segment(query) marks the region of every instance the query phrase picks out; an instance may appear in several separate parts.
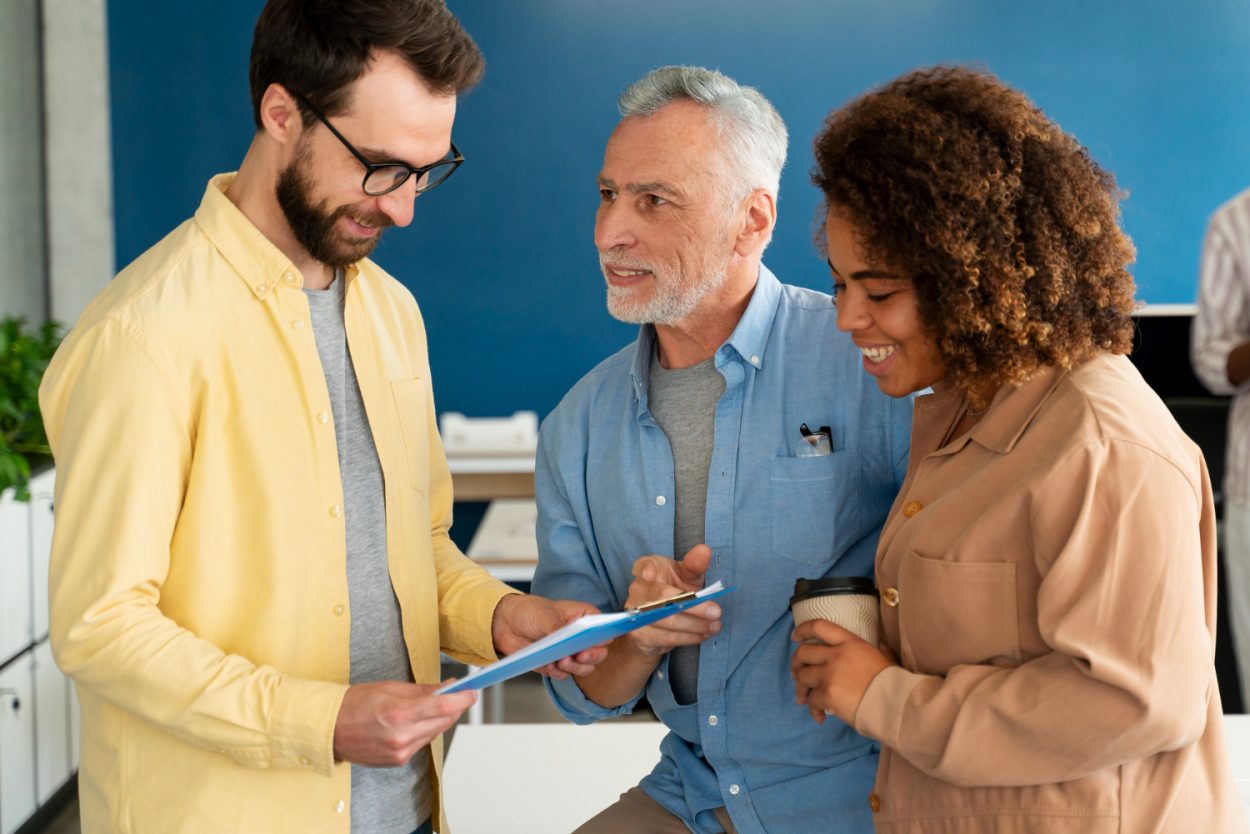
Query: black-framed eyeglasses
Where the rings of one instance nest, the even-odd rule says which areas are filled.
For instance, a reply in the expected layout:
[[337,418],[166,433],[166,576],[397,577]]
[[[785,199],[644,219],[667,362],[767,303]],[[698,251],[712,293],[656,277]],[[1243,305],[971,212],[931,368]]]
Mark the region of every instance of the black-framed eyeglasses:
[[361,184],[363,191],[369,196],[381,196],[400,188],[412,176],[416,176],[416,193],[423,193],[431,190],[446,180],[465,160],[452,141],[447,157],[429,165],[417,167],[399,161],[371,162],[346,139],[331,123],[325,115],[302,95],[292,91],[293,96],[318,119],[367,170]]

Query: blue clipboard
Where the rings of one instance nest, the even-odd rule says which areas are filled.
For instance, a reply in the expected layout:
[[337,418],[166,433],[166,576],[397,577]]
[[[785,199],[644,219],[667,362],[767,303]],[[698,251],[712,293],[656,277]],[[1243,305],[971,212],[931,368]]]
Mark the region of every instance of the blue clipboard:
[[698,592],[687,592],[674,597],[618,612],[585,616],[521,650],[439,689],[435,694],[443,694],[466,690],[479,690],[606,642],[684,610],[725,595],[734,590],[733,586],[726,587],[718,582]]

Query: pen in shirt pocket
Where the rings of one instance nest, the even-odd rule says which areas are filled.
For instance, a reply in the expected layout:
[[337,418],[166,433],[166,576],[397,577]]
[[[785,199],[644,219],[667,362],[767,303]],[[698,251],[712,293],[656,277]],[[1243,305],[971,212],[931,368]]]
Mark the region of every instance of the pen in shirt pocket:
[[814,457],[832,454],[832,435],[830,426],[822,426],[813,432],[805,421],[799,428],[801,438],[796,445],[795,452],[795,457]]

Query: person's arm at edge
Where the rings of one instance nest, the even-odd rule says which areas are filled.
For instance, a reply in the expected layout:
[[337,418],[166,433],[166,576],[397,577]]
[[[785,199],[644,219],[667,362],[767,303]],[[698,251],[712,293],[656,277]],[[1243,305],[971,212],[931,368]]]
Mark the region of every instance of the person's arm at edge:
[[1235,393],[1250,379],[1250,333],[1246,329],[1244,322],[1250,284],[1249,265],[1239,263],[1235,252],[1220,230],[1218,216],[1209,224],[1202,252],[1197,312],[1194,317],[1191,336],[1191,361],[1196,374],[1212,393],[1224,395]]

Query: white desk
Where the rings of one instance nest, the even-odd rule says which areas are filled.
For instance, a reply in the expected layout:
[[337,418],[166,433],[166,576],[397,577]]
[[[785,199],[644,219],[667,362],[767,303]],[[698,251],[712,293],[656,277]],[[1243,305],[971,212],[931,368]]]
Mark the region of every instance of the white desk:
[[[445,804],[455,834],[550,834],[570,831],[616,800],[627,789],[635,785],[659,760],[658,745],[666,731],[661,723],[645,721],[611,721],[583,727],[562,724],[458,725],[447,758],[445,777]],[[1230,766],[1238,794],[1250,816],[1250,715],[1224,716]],[[483,790],[489,793],[489,800],[483,801]]]
[[1250,817],[1250,715],[1225,715],[1224,720],[1229,764],[1239,797],[1248,817]]
[[535,461],[533,455],[505,457],[457,456],[448,454],[447,462],[452,477],[455,501],[488,501],[498,498],[525,498],[534,496],[534,475]]
[[632,720],[603,722],[587,726],[564,724],[461,725],[456,728],[447,757],[444,781],[445,804],[451,829],[457,834],[559,834],[570,831],[611,804],[648,774],[660,759],[659,743],[668,730],[657,721]]
[[495,577],[506,582],[531,581],[537,564],[536,521],[536,503],[531,498],[498,498],[491,502],[471,541],[466,555],[483,566]]

